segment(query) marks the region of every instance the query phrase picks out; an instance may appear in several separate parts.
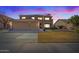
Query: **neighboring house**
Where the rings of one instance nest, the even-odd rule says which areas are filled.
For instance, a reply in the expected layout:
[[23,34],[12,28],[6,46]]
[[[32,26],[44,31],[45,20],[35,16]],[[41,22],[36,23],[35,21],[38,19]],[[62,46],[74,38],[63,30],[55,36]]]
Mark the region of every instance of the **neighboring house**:
[[8,24],[9,26],[8,22],[12,20],[13,20],[13,19],[7,16],[0,14],[0,28],[3,29],[8,29]]
[[72,30],[74,28],[72,23],[68,22],[68,20],[64,19],[60,19],[56,21],[54,25],[55,28],[59,29],[63,29]]

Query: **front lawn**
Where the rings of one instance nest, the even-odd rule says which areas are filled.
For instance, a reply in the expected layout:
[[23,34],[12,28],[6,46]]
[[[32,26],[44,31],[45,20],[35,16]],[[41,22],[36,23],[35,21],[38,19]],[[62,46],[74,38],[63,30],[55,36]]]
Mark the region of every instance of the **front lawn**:
[[51,42],[56,43],[56,42],[59,43],[63,43],[67,42],[65,43],[75,42],[79,42],[79,33],[71,32],[41,32],[39,33],[38,34],[38,42],[42,42],[47,43],[45,42],[49,43],[53,43]]

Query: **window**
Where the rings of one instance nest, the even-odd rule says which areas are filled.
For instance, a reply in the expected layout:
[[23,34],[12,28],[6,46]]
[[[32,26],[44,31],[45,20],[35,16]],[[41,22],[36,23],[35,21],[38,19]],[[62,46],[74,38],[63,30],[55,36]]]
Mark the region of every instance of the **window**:
[[46,16],[45,20],[49,20],[48,16],[47,18]]
[[32,19],[35,19],[35,17],[32,17]]
[[38,17],[39,20],[42,20],[42,17]]
[[22,19],[26,19],[26,17],[22,17]]
[[46,28],[50,28],[50,24],[44,24],[45,29]]

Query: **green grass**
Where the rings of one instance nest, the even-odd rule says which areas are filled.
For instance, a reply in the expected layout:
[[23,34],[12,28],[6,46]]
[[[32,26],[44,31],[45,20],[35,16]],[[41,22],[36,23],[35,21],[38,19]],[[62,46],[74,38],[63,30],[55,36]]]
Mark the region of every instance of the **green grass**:
[[79,34],[74,32],[42,32],[38,33],[38,42],[49,43],[54,42],[52,43],[57,43],[55,42],[59,43],[63,43],[67,42],[65,43],[75,42],[79,42]]

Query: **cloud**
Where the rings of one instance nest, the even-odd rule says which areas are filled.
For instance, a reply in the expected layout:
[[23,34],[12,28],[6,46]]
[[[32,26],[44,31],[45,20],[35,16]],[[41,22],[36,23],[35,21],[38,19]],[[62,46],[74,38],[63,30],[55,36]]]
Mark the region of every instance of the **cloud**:
[[47,12],[49,11],[43,8],[38,8],[33,11],[40,12]]
[[79,7],[64,7],[64,8],[53,10],[57,13],[70,13],[79,12]]

